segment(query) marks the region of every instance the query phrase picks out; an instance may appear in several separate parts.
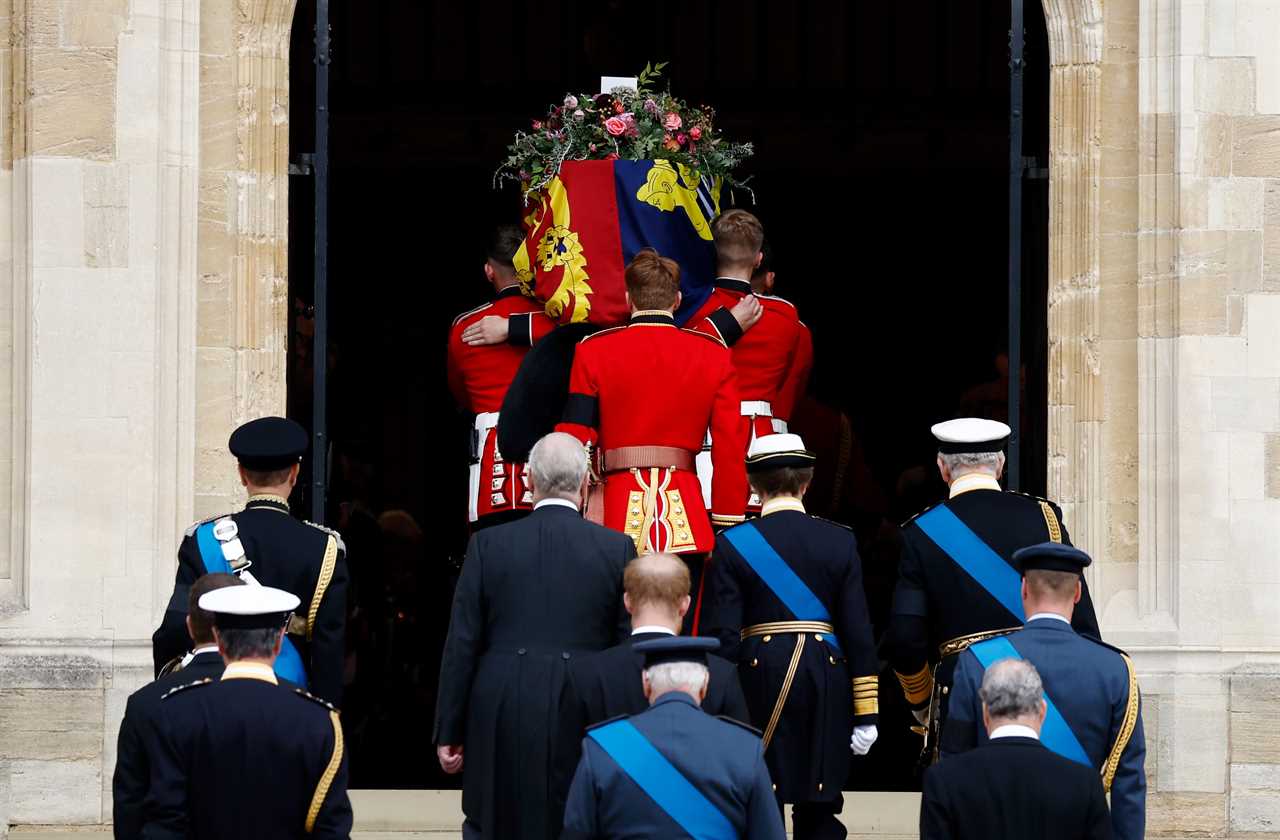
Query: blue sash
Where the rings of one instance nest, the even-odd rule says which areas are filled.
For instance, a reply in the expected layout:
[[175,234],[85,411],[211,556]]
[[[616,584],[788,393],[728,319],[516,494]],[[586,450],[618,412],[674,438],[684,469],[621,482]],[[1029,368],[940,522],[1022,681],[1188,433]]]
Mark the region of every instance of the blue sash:
[[[725,539],[731,544],[766,585],[793,614],[798,621],[831,622],[831,616],[823,604],[766,540],[752,523],[746,523],[722,532]],[[838,652],[843,652],[834,634],[826,634],[824,640]]]
[[[197,544],[206,573],[233,573],[221,549],[221,544],[214,535],[214,522],[207,522],[198,527],[196,533]],[[299,653],[288,635],[283,638],[281,651],[274,664],[273,668],[278,677],[289,681],[304,689],[308,686],[306,671]]]
[[[1046,717],[1040,735],[1041,742],[1052,751],[1062,756],[1087,766],[1093,766],[1074,733],[1046,692],[1043,697],[1047,707]],[[1021,655],[1006,637],[998,637],[974,645],[969,648],[973,652],[984,669],[1003,659],[1022,659]]]
[[915,522],[933,542],[962,568],[965,572],[1021,622],[1025,620],[1021,596],[1021,577],[1017,571],[944,505],[939,505],[917,518]]
[[596,742],[609,756],[648,796],[661,809],[695,840],[738,840],[739,834],[724,814],[711,802],[627,720],[619,720],[588,732],[588,736]]

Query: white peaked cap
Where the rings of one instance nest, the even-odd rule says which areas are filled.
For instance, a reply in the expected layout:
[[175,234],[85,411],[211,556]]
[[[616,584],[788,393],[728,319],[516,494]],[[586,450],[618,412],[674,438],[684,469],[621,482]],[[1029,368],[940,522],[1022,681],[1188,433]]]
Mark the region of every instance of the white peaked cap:
[[804,442],[799,435],[788,433],[779,433],[757,437],[750,445],[747,457],[747,468],[749,472],[786,467],[805,467],[812,466],[816,459],[814,454],[806,449]]
[[283,627],[288,615],[300,605],[300,599],[292,593],[274,588],[255,585],[222,587],[202,595],[198,602],[199,608],[215,614],[215,626],[226,628]]
[[1002,451],[1007,443],[1012,431],[1008,425],[1002,422],[981,418],[959,418],[933,425],[930,430],[940,444],[939,448],[941,452],[950,454],[992,452]]

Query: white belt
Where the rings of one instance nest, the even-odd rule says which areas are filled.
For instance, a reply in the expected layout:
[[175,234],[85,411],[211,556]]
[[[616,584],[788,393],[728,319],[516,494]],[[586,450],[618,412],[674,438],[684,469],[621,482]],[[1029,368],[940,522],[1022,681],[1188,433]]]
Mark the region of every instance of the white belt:
[[773,415],[771,404],[767,401],[757,400],[743,400],[740,405],[740,412],[742,416],[751,417],[761,416],[772,417]]
[[481,458],[489,433],[495,429],[499,420],[499,412],[482,412],[475,416],[471,438],[471,458],[477,463]]

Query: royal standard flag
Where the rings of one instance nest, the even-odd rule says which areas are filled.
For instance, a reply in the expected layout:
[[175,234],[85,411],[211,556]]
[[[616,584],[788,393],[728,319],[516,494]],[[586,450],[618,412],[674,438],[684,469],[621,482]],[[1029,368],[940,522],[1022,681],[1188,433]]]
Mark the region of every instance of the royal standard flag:
[[561,323],[588,321],[608,327],[626,322],[629,313],[625,300],[624,268],[646,246],[680,263],[683,301],[676,320],[681,323],[707,299],[715,280],[715,254],[710,224],[719,211],[720,179],[703,178],[687,167],[662,160],[564,161],[558,175],[544,187],[527,195],[525,221],[526,240],[514,259],[524,289],[544,302],[547,314]]

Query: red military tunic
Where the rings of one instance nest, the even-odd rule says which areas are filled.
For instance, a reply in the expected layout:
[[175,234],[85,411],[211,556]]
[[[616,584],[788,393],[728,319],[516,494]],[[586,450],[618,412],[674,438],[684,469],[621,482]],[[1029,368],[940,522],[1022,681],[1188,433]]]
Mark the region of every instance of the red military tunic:
[[[800,323],[795,306],[782,298],[757,294],[763,310],[760,320],[744,333],[730,313],[731,308],[752,292],[748,281],[720,277],[711,296],[688,322],[692,329],[721,337],[732,349],[732,357],[738,380],[744,431],[750,441],[757,437],[785,430],[785,424],[775,423],[782,401],[788,401],[785,410],[789,416],[794,397],[791,393],[792,381],[802,373],[796,366],[804,365],[806,327]],[[704,456],[699,459],[699,473],[705,489],[713,480],[713,464]],[[754,513],[758,509],[759,501],[753,498],[750,507]],[[811,365],[812,345],[806,346]],[[802,372],[807,381],[807,368]]]
[[[636,312],[628,326],[602,331],[580,342],[573,363],[564,420],[556,427],[598,447],[605,459],[604,524],[632,536],[639,552],[709,552],[715,544],[712,523],[726,525],[742,521],[747,493],[744,463],[746,442],[740,416],[739,397],[731,355],[722,342],[707,335],[676,328],[670,313],[659,311]],[[623,447],[667,447],[685,451],[689,463],[700,449],[708,427],[714,442],[710,456],[715,466],[709,522],[696,473],[686,467],[673,469],[657,465],[609,471],[609,453]]]
[[[518,286],[502,289],[493,301],[462,314],[454,320],[448,342],[447,372],[450,389],[460,405],[475,416],[472,439],[468,515],[471,523],[488,514],[532,508],[532,500],[524,479],[524,465],[505,461],[497,448],[498,413],[507,390],[529,346],[554,326],[542,312],[540,304],[522,295]],[[498,345],[472,346],[463,343],[461,336],[465,328],[489,315],[508,317],[509,342]]]
[[800,336],[782,387],[774,404],[774,431],[786,432],[798,405],[806,395],[813,362],[813,343],[811,330],[804,323],[800,322]]

